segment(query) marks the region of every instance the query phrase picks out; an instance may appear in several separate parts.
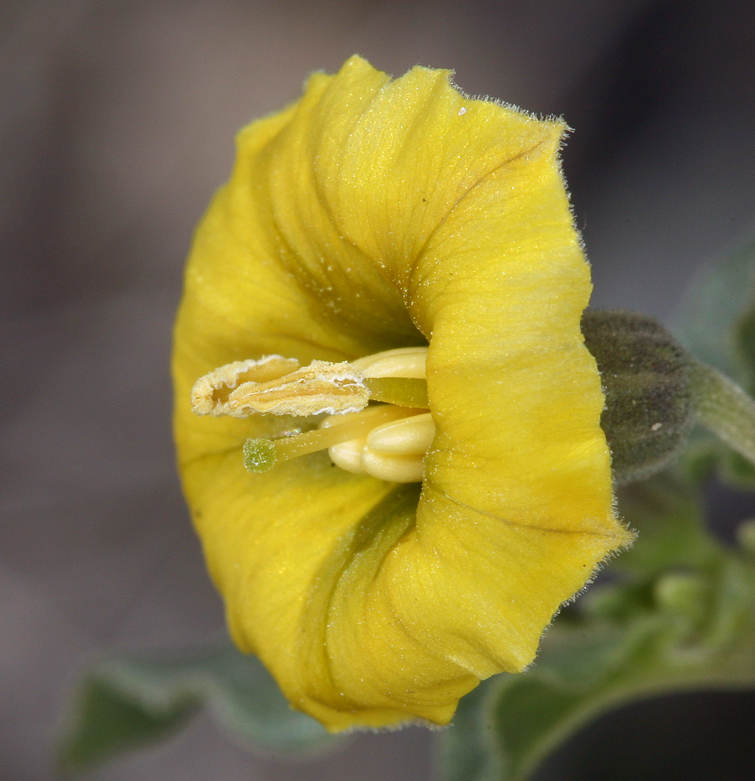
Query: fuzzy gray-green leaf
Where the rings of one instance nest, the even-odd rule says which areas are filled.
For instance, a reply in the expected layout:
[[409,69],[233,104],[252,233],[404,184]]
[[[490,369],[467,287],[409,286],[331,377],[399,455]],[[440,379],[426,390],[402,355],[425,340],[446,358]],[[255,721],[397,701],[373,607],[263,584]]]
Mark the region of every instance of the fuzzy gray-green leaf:
[[231,647],[223,646],[186,656],[157,660],[124,657],[104,660],[94,665],[86,672],[76,708],[70,719],[60,750],[60,768],[67,774],[79,773],[108,760],[127,750],[144,746],[168,736],[201,706],[207,706],[218,723],[255,748],[275,752],[305,752],[327,746],[335,740],[321,725],[309,717],[291,709],[274,681],[255,657],[243,655]]

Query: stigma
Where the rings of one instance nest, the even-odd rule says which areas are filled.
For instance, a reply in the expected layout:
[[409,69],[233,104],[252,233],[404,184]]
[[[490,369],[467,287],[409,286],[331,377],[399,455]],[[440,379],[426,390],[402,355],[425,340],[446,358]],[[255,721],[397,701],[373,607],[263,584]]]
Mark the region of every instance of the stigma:
[[274,355],[225,365],[199,379],[191,392],[192,410],[199,415],[246,417],[253,415],[290,415],[298,417],[324,416],[316,429],[274,439],[248,439],[243,447],[244,464],[250,472],[265,472],[281,462],[326,449],[335,465],[349,472],[369,475],[391,482],[417,482],[423,479],[425,455],[435,436],[435,426],[429,408],[426,383],[426,346],[385,351],[348,362],[314,361],[303,368],[296,359]]

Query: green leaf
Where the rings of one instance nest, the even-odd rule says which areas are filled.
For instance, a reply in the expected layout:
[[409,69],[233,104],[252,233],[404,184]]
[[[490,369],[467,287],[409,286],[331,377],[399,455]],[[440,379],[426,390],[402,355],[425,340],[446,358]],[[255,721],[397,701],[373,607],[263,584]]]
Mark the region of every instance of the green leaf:
[[494,686],[495,678],[483,682],[469,694],[461,700],[457,709],[452,727],[444,731],[439,747],[439,760],[443,781],[496,781],[503,777],[502,758],[497,748],[490,694]]
[[755,371],[755,346],[752,339],[755,334],[753,319],[755,315],[755,235],[747,239],[717,263],[698,274],[688,288],[677,312],[672,330],[683,346],[704,363],[714,367],[749,388]]
[[[736,356],[744,366],[748,382],[745,384],[751,391],[755,390],[755,301],[752,294],[747,308],[734,327],[734,337]],[[755,250],[751,262],[755,266]]]
[[168,736],[184,723],[202,705],[207,706],[220,724],[254,747],[271,752],[302,752],[323,748],[337,740],[312,718],[291,709],[272,678],[255,657],[243,655],[233,648],[220,647],[178,659],[151,660],[131,658],[104,659],[89,669],[85,676],[76,707],[60,749],[60,769],[67,774],[76,774],[102,763],[127,750],[144,746]]
[[[727,550],[706,535],[698,496],[689,484],[673,475],[665,474],[623,489],[619,508],[640,534],[632,551],[623,554],[609,569],[610,582],[592,587],[585,596],[559,616],[545,635],[538,661],[525,674],[496,676],[482,693],[463,699],[458,719],[442,738],[448,768],[443,781],[524,781],[554,748],[595,717],[630,700],[656,694],[704,688],[755,688],[755,557],[748,546],[751,535],[748,526],[741,535],[743,551]],[[480,740],[473,732],[488,729]]]
[[694,430],[688,447],[682,454],[679,461],[680,471],[693,483],[702,487],[709,477],[714,474],[726,485],[738,490],[746,490],[755,491],[755,465],[708,432],[699,428]]
[[742,490],[755,490],[755,465],[738,453],[722,445],[718,452],[718,474],[722,482],[734,488]]
[[[697,275],[683,297],[672,329],[683,346],[704,363],[717,369],[736,381],[751,394],[755,392],[755,236],[751,236],[714,264]],[[702,482],[713,470],[724,483],[742,489],[755,489],[755,466],[738,454],[733,452],[708,432],[698,428],[694,431],[691,446],[681,459],[682,467],[692,478]]]
[[99,680],[93,674],[83,685],[79,697],[76,728],[72,730],[64,744],[59,761],[59,768],[64,775],[74,774],[106,761],[115,755],[130,749],[150,744],[168,736],[184,723],[195,711],[195,703],[191,701],[176,702],[174,706],[152,712],[140,703],[135,703],[110,686],[107,680]]
[[701,497],[697,491],[674,472],[664,472],[646,481],[619,488],[617,495],[619,514],[638,534],[637,542],[614,561],[612,569],[642,576],[654,576],[674,567],[709,567],[721,554],[720,547],[708,533],[705,524]]
[[493,704],[493,724],[499,739],[500,762],[506,771],[497,776],[500,781],[519,781],[528,777],[542,759],[571,734],[608,706],[611,698],[611,683],[619,679],[621,672],[636,665],[654,627],[652,622],[646,618],[627,627],[615,626],[602,621],[575,625],[557,622],[545,637],[541,657],[530,671],[521,675],[501,676],[491,700]]

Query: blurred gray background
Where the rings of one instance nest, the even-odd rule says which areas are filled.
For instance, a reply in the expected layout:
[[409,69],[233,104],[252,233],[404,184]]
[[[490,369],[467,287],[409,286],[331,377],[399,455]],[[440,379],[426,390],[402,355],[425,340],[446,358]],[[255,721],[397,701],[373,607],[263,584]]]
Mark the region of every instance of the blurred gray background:
[[[307,72],[335,69],[355,51],[396,76],[415,64],[456,68],[456,83],[467,93],[497,97],[543,115],[562,114],[575,130],[563,155],[575,210],[594,267],[595,306],[632,308],[669,319],[688,278],[750,227],[755,216],[755,4],[750,0],[432,0],[278,0],[151,0],[30,0],[0,3],[0,233],[0,336],[3,382],[0,442],[0,779],[35,781],[50,778],[50,743],[80,662],[99,651],[162,648],[207,641],[223,634],[221,604],[208,582],[175,476],[171,438],[168,364],[171,326],[192,228],[232,165],[234,133],[242,124],[295,98]],[[755,755],[749,745],[755,714],[753,697],[703,696],[634,706],[590,728],[543,766],[537,781],[648,779],[753,779]],[[94,781],[430,780],[432,775],[432,735],[420,729],[357,737],[346,751],[303,764],[249,754],[202,717],[176,739],[90,775]],[[721,500],[715,510],[735,520],[755,506]]]

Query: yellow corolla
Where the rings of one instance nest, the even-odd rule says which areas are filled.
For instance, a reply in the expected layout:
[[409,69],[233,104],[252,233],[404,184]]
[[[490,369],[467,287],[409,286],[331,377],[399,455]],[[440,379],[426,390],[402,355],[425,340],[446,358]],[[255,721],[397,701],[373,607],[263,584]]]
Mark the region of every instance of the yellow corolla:
[[298,102],[241,130],[233,176],[216,196],[196,233],[175,333],[176,438],[184,487],[215,583],[225,600],[231,632],[240,649],[259,655],[293,705],[335,731],[357,726],[381,727],[412,719],[448,724],[459,698],[493,673],[523,671],[535,658],[540,637],[560,605],[583,587],[602,559],[632,539],[613,515],[609,451],[599,421],[603,404],[600,376],[580,334],[580,318],[592,287],[572,219],[557,159],[564,123],[537,119],[503,104],[466,98],[450,85],[448,72],[417,67],[395,81],[355,56],[336,75],[314,74]]

